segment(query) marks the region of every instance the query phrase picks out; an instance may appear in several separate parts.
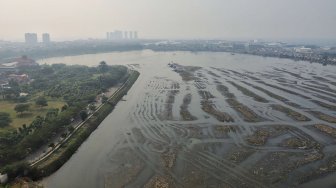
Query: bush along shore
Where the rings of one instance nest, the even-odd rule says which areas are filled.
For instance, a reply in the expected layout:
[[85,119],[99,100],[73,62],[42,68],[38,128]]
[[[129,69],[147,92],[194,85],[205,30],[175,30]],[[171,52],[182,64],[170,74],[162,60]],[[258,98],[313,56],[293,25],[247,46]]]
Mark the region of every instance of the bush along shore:
[[[128,78],[118,90],[105,102],[90,116],[83,122],[81,126],[77,129],[63,142],[56,148],[51,152],[41,159],[30,164],[23,162],[16,163],[8,168],[13,170],[7,172],[8,176],[27,176],[33,180],[37,180],[50,175],[59,169],[77,150],[80,146],[100,124],[113,110],[115,106],[127,93],[139,76],[140,74],[138,71],[131,70]],[[24,174],[19,173],[24,171]]]

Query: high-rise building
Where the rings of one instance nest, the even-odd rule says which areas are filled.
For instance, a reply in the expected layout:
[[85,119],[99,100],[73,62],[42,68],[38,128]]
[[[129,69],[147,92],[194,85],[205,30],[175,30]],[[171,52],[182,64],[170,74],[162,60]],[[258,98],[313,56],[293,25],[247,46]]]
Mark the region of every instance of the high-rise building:
[[25,43],[30,45],[35,44],[37,44],[38,40],[37,38],[37,34],[35,33],[25,33]]
[[123,38],[122,33],[122,31],[116,30],[115,32],[116,38],[117,40],[121,40]]
[[115,40],[115,33],[114,32],[110,32],[110,40]]
[[129,31],[129,39],[133,40],[133,38],[134,36],[132,31]]
[[116,30],[113,32],[107,32],[106,35],[106,39],[109,40],[124,40],[122,39],[126,40],[130,39],[131,40],[136,40],[138,38],[138,34],[137,31],[124,31]]
[[110,40],[110,33],[108,31],[106,34],[106,40]]
[[43,33],[42,36],[42,41],[45,45],[46,44],[50,43],[50,37],[49,33]]
[[113,31],[115,32],[107,32],[107,40],[121,40],[123,37],[123,32],[118,30]]
[[124,33],[124,39],[128,39],[128,32],[126,30]]
[[134,39],[138,39],[138,32],[136,31],[134,31]]

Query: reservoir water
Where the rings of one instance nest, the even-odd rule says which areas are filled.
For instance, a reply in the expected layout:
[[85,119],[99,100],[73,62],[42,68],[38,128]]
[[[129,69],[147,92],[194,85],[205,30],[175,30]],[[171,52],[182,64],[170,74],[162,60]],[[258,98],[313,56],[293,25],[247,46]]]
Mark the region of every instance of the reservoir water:
[[[53,174],[42,181],[46,187],[57,188],[79,187],[83,188],[102,187],[261,187],[315,186],[320,183],[319,179],[324,178],[323,187],[335,187],[333,169],[330,162],[336,160],[335,144],[336,128],[336,67],[304,62],[297,62],[290,60],[237,54],[208,52],[195,53],[187,52],[156,52],[146,51],[120,52],[41,59],[39,63],[53,64],[58,63],[97,66],[101,60],[111,65],[124,65],[139,71],[141,75],[128,93],[112,112],[82,145],[66,164]],[[172,68],[168,63],[176,63]]]

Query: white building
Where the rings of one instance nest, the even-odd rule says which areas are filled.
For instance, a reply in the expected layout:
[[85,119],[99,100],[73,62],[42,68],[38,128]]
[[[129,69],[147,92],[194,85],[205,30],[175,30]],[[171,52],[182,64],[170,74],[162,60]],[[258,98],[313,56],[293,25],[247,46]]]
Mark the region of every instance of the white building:
[[4,184],[7,183],[8,179],[8,175],[6,174],[1,174],[0,172],[0,184]]
[[312,49],[310,48],[300,47],[302,48],[295,48],[295,52],[300,53],[312,53]]

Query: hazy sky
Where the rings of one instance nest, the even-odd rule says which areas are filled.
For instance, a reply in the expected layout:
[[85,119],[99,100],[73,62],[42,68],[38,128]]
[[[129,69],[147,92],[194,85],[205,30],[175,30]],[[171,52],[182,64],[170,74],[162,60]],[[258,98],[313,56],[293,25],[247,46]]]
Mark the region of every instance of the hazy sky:
[[112,31],[116,29],[125,30],[137,30],[140,37],[147,38],[221,38],[225,39],[240,38],[336,38],[336,0],[0,0],[0,39],[13,40],[23,40],[24,32],[35,32],[39,34],[49,32],[52,38],[58,40],[84,38],[104,38],[106,31]]

